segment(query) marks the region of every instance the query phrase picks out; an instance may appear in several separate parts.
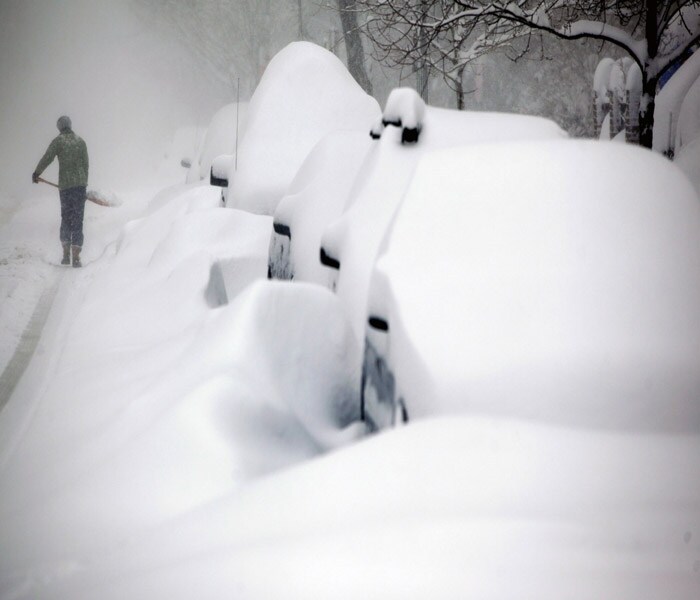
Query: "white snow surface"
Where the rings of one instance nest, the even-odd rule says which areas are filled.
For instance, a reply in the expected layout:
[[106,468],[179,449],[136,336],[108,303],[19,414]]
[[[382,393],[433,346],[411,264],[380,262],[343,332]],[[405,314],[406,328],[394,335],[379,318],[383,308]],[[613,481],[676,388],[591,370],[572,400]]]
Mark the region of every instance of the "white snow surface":
[[[564,428],[517,420],[466,417],[426,420],[349,445],[360,434],[354,385],[358,375],[346,359],[359,352],[337,297],[317,285],[263,281],[271,218],[219,207],[218,189],[196,184],[128,194],[119,208],[88,207],[84,269],[46,270],[58,280],[58,290],[34,358],[0,418],[0,597],[7,600],[357,598],[460,598],[541,599],[696,600],[700,574],[700,493],[697,476],[700,442],[698,435],[646,434]],[[11,247],[15,273],[33,270],[60,250],[55,239],[58,215],[30,198],[2,229],[2,249]],[[182,172],[165,168],[171,182]]]
[[327,50],[307,42],[293,42],[283,49],[271,60],[249,103],[246,132],[240,143],[237,170],[229,175],[230,188],[227,202],[228,206],[260,214],[272,215],[306,156],[323,136],[334,130],[350,130],[368,132],[380,111],[377,102],[360,88],[339,59]]
[[669,160],[647,151],[625,145],[571,141],[516,143],[447,150],[426,154],[418,167],[392,229],[372,283],[368,312],[389,320],[388,361],[411,418],[457,412],[525,417],[575,426],[644,431],[682,431],[700,434],[700,201],[686,179]]
[[695,600],[698,588],[700,493],[696,472],[700,446],[697,436],[625,436],[552,428],[510,421],[456,418],[421,423],[385,434],[231,492],[206,505],[131,536],[123,545],[87,559],[56,563],[50,584],[33,588],[35,599],[169,600],[237,598],[254,599],[283,598],[463,598],[467,596],[518,600],[528,596],[544,600],[614,598],[621,600]]

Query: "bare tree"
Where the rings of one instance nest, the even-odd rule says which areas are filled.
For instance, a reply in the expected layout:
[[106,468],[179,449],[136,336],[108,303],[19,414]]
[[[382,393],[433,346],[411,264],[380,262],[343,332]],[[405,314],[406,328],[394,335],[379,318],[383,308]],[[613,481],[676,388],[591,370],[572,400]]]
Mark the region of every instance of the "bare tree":
[[356,4],[365,14],[365,32],[373,44],[375,60],[393,67],[410,67],[416,74],[416,85],[424,100],[428,99],[428,79],[430,74],[439,76],[455,91],[458,109],[464,108],[465,98],[464,74],[468,64],[485,53],[498,47],[511,45],[520,36],[491,33],[487,36],[486,28],[480,22],[459,18],[461,7],[451,0],[357,0]]
[[405,64],[419,54],[430,57],[431,68],[436,68],[442,57],[451,56],[454,69],[475,57],[517,40],[527,46],[542,35],[552,35],[564,40],[595,39],[611,43],[625,51],[640,67],[643,77],[643,93],[640,111],[640,143],[649,148],[652,144],[655,99],[659,80],[680,58],[700,41],[700,0],[379,0],[360,0],[369,15],[367,22],[368,34],[384,58],[393,60],[398,64]]
[[366,62],[361,33],[358,22],[357,9],[355,0],[337,0],[337,4],[345,43],[348,69],[358,83],[368,94],[372,95],[372,85],[366,70]]

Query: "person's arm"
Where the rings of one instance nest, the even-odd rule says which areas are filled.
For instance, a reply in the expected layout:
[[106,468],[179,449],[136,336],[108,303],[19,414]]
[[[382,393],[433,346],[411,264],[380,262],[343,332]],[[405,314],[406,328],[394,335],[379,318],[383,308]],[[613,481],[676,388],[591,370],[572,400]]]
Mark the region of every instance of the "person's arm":
[[36,167],[33,174],[33,180],[36,184],[36,180],[41,173],[46,169],[57,156],[57,141],[55,138],[50,144],[46,151],[44,155],[39,162]]
[[87,145],[83,141],[83,152],[84,156],[85,168],[86,177],[88,176],[89,172],[89,157],[87,149]]

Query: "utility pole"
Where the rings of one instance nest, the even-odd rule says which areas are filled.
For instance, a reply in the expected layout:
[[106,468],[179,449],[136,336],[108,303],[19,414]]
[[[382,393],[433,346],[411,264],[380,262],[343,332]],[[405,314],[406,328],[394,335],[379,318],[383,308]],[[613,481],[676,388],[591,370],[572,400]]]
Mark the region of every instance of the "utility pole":
[[300,40],[304,40],[303,14],[302,7],[302,0],[298,0],[298,26],[299,24],[298,39]]

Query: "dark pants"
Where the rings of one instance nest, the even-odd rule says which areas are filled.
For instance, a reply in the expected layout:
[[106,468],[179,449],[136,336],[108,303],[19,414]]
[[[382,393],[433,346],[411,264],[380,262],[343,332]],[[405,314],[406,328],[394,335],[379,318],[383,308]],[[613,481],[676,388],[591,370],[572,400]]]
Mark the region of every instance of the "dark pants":
[[83,246],[83,225],[84,209],[86,198],[86,187],[82,186],[60,190],[61,212],[61,216],[60,239],[62,244],[68,244],[76,246]]

